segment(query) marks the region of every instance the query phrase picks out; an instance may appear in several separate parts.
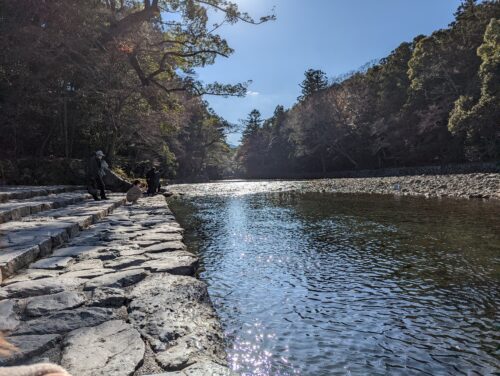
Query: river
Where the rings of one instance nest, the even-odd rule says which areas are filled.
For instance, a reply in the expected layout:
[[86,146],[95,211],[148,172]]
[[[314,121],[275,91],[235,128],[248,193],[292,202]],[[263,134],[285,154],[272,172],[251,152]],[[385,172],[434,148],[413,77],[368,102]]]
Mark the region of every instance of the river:
[[288,190],[295,182],[259,182],[230,181],[217,183],[171,186],[172,191],[185,194],[168,202],[185,230],[185,242],[201,259],[200,278],[208,284],[211,297],[227,336],[227,350],[230,367],[242,375],[486,375],[498,373],[500,369],[500,204],[496,201],[432,199],[375,195],[340,194]]

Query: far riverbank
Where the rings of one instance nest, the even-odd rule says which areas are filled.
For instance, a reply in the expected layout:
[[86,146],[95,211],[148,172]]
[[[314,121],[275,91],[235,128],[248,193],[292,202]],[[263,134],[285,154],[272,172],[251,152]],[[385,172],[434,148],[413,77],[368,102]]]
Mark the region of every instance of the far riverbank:
[[422,175],[387,177],[358,178],[324,179],[307,183],[308,188],[313,191],[348,193],[390,194],[415,196],[436,197],[473,198],[492,199],[500,199],[500,173],[476,173],[472,174],[440,175]]
[[[385,194],[410,196],[441,197],[476,199],[500,199],[500,173],[470,173],[468,174],[428,175],[394,176],[355,178],[333,178],[312,180],[274,181],[270,184],[256,184],[251,180],[240,180],[240,184],[247,186],[248,193],[256,193],[264,189],[266,192],[275,191],[294,191],[317,192],[348,193]],[[168,187],[173,193],[188,194],[191,189],[185,189],[191,185],[176,184]],[[200,191],[205,191],[204,186],[209,191],[218,185],[210,183],[196,184]]]

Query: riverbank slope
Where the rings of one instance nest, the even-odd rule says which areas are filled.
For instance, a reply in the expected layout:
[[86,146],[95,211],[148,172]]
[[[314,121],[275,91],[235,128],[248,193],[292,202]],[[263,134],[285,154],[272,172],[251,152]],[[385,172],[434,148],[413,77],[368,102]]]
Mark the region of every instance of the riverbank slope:
[[[15,251],[22,255],[9,264],[10,277],[4,279],[0,288],[0,330],[20,351],[1,361],[0,366],[23,365],[48,361],[62,365],[73,375],[83,376],[108,375],[233,375],[226,366],[223,333],[208,295],[206,284],[193,277],[199,260],[187,250],[182,241],[183,233],[162,196],[141,199],[137,205],[123,205],[123,195],[116,195],[109,201],[94,202],[87,199],[61,208],[41,207],[37,214],[30,214],[11,216],[0,227],[6,237],[0,248],[4,257]],[[21,202],[1,204],[22,207],[41,198],[30,197]],[[26,269],[13,268],[27,261],[28,256],[30,260]],[[43,198],[56,202],[50,195]],[[10,244],[9,239],[17,240],[16,244]],[[28,236],[36,231],[38,237]]]

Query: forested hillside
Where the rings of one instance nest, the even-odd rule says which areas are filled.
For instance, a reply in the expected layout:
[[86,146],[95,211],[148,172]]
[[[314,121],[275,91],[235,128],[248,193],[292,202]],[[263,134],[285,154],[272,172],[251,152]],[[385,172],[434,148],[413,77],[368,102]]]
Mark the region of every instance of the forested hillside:
[[[256,21],[226,0],[145,0],[141,1],[109,0],[0,0],[0,159],[16,160],[23,158],[85,158],[98,148],[104,150],[110,163],[131,172],[139,173],[152,162],[159,163],[166,177],[187,177],[218,171],[230,152],[225,140],[225,133],[229,125],[211,110],[202,99],[203,94],[226,95],[245,95],[245,84],[202,83],[198,81],[193,69],[214,63],[217,56],[229,56],[233,51],[217,33],[220,24],[232,24],[239,21],[257,24],[274,18],[268,15]],[[210,11],[219,13],[219,25],[209,21]]]
[[497,160],[500,155],[500,1],[479,2],[468,0],[461,5],[455,15],[455,20],[447,29],[439,30],[428,36],[418,35],[413,41],[402,43],[389,55],[370,67],[350,75],[342,80],[329,81],[325,73],[318,70],[310,70],[306,72],[301,95],[293,107],[287,110],[277,105],[274,115],[268,119],[262,119],[258,110],[252,111],[244,122],[245,128],[237,159],[247,177],[277,177],[305,175],[309,173],[325,174],[332,171]]

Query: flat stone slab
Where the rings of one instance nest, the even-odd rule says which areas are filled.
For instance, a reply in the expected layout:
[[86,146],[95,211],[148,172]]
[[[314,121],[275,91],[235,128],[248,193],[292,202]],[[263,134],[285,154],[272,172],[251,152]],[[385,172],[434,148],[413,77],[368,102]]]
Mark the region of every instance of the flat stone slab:
[[83,294],[72,291],[65,291],[50,295],[44,295],[26,299],[25,303],[26,305],[25,310],[25,314],[32,317],[42,316],[54,312],[78,307],[85,303],[85,298]]
[[89,305],[95,306],[110,307],[120,307],[125,303],[126,297],[124,290],[119,288],[105,287],[97,288],[91,291],[89,301]]
[[171,234],[172,233],[181,233],[184,231],[179,225],[175,223],[170,223],[172,224],[163,224],[154,228],[154,232],[159,233]]
[[22,221],[10,222],[0,225],[0,232],[3,236],[3,241],[0,245],[0,247],[6,248],[14,246],[29,245],[33,245],[48,238],[52,239],[53,247],[58,246],[69,240],[69,237],[75,235],[79,230],[78,224],[69,222],[58,221],[50,218],[29,217]]
[[84,200],[91,197],[86,191],[77,191],[73,192],[70,192],[54,194],[53,193],[46,195],[48,196],[34,198],[28,201],[24,200],[10,200],[6,203],[0,203],[0,223],[7,222],[13,220],[18,220],[23,217],[43,211],[57,208],[83,201]]
[[15,330],[18,326],[20,322],[17,313],[15,312],[16,302],[10,299],[6,300],[0,301],[0,331],[5,332],[5,331],[9,332]]
[[151,375],[146,376],[209,376],[237,376],[238,374],[234,372],[227,367],[216,363],[211,361],[207,361],[205,362],[199,362],[192,365],[180,371],[171,372]]
[[[33,245],[23,246],[15,246],[5,249],[0,249],[0,281],[14,274],[18,270],[24,267],[39,257],[41,252],[38,243]],[[51,247],[52,242],[49,236],[40,243],[47,244]]]
[[83,327],[90,327],[98,325],[104,322],[119,318],[119,313],[114,309],[98,307],[84,307],[70,310],[62,311],[27,321],[22,322],[16,330],[16,334],[52,334],[57,333],[61,334]]
[[73,278],[86,279],[90,279],[102,276],[108,273],[112,273],[116,271],[113,269],[100,268],[98,269],[87,269],[81,270],[71,271],[61,274],[62,279],[63,278]]
[[142,256],[132,256],[128,257],[120,257],[116,259],[104,262],[104,266],[107,268],[119,269],[123,269],[135,266],[140,266],[145,262],[149,260],[149,258]]
[[130,323],[140,330],[143,337],[147,338],[154,352],[158,364],[167,370],[181,369],[195,363],[201,359],[214,361],[221,364],[225,364],[225,355],[221,329],[210,302],[206,286],[203,282],[191,277],[179,276],[164,274],[153,274],[137,284],[128,295],[131,300],[128,306]]
[[45,196],[51,194],[55,194],[65,192],[69,192],[77,190],[83,188],[80,186],[64,186],[58,185],[60,186],[0,186],[0,202],[4,202],[15,199],[25,199],[40,196]]
[[97,326],[88,328],[82,328],[69,333],[63,344],[63,351],[61,365],[68,370],[71,374],[81,376],[115,376],[132,375],[139,365],[143,358],[145,350],[145,346],[138,331],[128,324],[120,320],[116,320],[106,322]]
[[6,280],[2,281],[2,286],[6,286],[13,283],[22,282],[32,280],[55,277],[60,275],[60,271],[55,270],[37,269],[25,269],[18,274]]
[[155,259],[144,262],[141,266],[145,269],[150,270],[156,273],[160,272],[164,272],[177,275],[184,275],[193,276],[198,266],[198,258],[186,251],[174,251],[174,252],[154,254],[150,255]]
[[103,268],[103,264],[102,260],[98,259],[85,259],[83,260],[78,262],[70,265],[64,270],[69,271],[75,271],[90,270],[101,269]]
[[105,248],[101,246],[72,246],[58,249],[53,252],[53,256],[62,257],[72,257],[80,259],[91,258],[97,257],[97,255],[105,250]]
[[140,235],[139,239],[142,241],[159,241],[166,242],[181,241],[183,238],[182,234],[178,233],[160,233],[155,231],[150,233]]
[[0,292],[0,298],[24,298],[33,296],[53,294],[66,290],[75,288],[82,284],[85,281],[75,278],[56,278],[47,278],[18,282],[3,286]]
[[164,242],[146,247],[144,248],[145,252],[155,253],[156,252],[165,252],[177,250],[182,250],[186,249],[186,247],[182,242],[178,241],[174,241],[170,242]]
[[84,290],[91,290],[100,287],[126,287],[135,284],[144,278],[147,274],[145,270],[141,269],[136,269],[130,270],[106,274],[102,276],[94,278],[89,281],[85,283]]
[[71,257],[51,257],[47,258],[41,259],[34,263],[30,265],[30,268],[35,269],[62,269],[66,267],[71,263],[73,263],[73,258]]
[[61,338],[61,336],[57,334],[50,334],[46,335],[21,335],[8,337],[7,340],[18,348],[19,352],[13,352],[9,358],[0,358],[0,365],[8,365],[17,362],[31,359],[36,356],[43,354],[46,351],[54,347],[58,343]]

